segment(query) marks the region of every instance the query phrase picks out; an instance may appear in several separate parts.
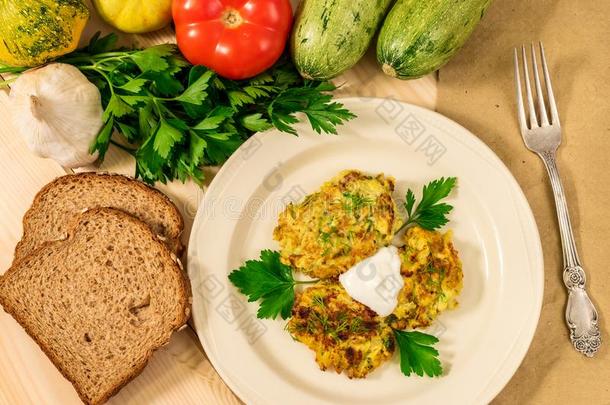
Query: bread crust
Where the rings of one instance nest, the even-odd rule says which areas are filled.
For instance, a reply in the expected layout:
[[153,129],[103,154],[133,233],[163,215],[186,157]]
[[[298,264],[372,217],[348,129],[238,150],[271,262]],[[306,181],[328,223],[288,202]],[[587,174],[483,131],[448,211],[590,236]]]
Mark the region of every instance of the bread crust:
[[[145,193],[160,198],[174,213],[174,217],[178,222],[178,232],[174,235],[170,235],[170,240],[164,242],[173,249],[178,257],[182,256],[184,249],[181,240],[181,235],[184,230],[184,220],[179,210],[169,197],[157,189],[137,179],[122,174],[102,172],[83,172],[60,176],[44,186],[35,196],[30,207],[26,212],[22,220],[23,233],[21,239],[15,247],[14,256],[16,258],[23,256],[20,252],[23,247],[25,235],[32,232],[31,227],[31,218],[34,212],[38,210],[43,196],[50,190],[59,185],[68,183],[76,179],[97,179],[102,178],[118,182],[124,185],[136,187]],[[12,264],[15,264],[15,259]]]
[[192,296],[190,283],[185,273],[173,257],[167,245],[158,238],[148,225],[134,217],[116,208],[101,207],[88,210],[76,216],[70,224],[68,234],[65,239],[45,242],[31,254],[16,262],[0,277],[0,286],[7,280],[9,275],[15,272],[20,266],[25,264],[40,252],[44,251],[50,246],[57,244],[70,243],[76,232],[81,221],[87,216],[94,215],[98,212],[107,212],[120,217],[122,221],[127,221],[141,228],[143,232],[148,233],[153,241],[159,247],[159,253],[168,263],[172,263],[171,268],[179,277],[182,293],[178,298],[182,308],[181,317],[171,324],[169,336],[162,343],[148,349],[144,361],[133,372],[129,374],[107,392],[97,401],[89,401],[79,385],[69,377],[67,371],[61,365],[58,358],[53,354],[49,347],[42,342],[27,326],[25,321],[6,298],[0,293],[0,303],[6,312],[12,316],[24,329],[28,335],[32,338],[60,372],[73,386],[83,403],[90,405],[97,405],[105,403],[108,399],[115,395],[127,384],[142,372],[155,351],[169,343],[171,335],[186,324],[191,314]]

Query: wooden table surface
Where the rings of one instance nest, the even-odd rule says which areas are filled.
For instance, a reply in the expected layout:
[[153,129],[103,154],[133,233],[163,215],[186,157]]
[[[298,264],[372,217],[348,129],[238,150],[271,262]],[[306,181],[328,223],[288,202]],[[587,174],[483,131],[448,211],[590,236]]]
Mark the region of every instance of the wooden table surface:
[[[239,404],[239,400],[225,385],[207,359],[194,331],[189,328],[175,334],[169,344],[157,351],[143,373],[119,392],[109,403],[116,404]],[[39,189],[54,178],[69,172],[51,160],[36,157],[29,151],[11,123],[11,115],[7,91],[0,91],[0,186],[1,193],[0,222],[3,231],[0,237],[0,274],[7,269],[12,261],[14,248],[22,233],[21,219]],[[8,314],[0,310],[0,403],[9,405],[76,404],[80,402],[70,383],[64,379],[34,342]],[[338,97],[358,96],[387,97],[434,109],[436,102],[436,76],[432,75],[415,81],[405,82],[391,79],[381,73],[377,66],[373,55],[369,54],[354,68],[334,81],[342,86],[337,93]],[[175,182],[157,187],[172,198],[184,216],[185,224],[184,242],[186,243],[198,204],[205,190],[190,182],[185,184]],[[103,164],[81,169],[106,171],[133,175],[135,165],[131,156],[112,146]],[[144,46],[164,42],[174,42],[173,32],[167,29],[147,36],[122,36],[122,43]],[[110,32],[109,28],[94,14],[83,36],[83,41],[96,31]],[[214,169],[205,169],[208,183],[213,177]]]

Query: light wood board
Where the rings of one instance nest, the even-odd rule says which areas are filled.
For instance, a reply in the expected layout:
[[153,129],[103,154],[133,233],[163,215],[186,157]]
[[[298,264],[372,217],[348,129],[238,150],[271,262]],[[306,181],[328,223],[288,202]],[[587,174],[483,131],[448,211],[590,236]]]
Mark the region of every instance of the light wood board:
[[[110,404],[236,404],[241,403],[221,380],[206,357],[193,330],[188,328],[175,334],[170,343],[155,354],[143,373],[110,400]],[[4,90],[0,95],[0,193],[0,226],[4,229],[0,239],[0,274],[10,266],[15,245],[22,235],[21,219],[39,189],[54,178],[68,172],[53,161],[36,157],[28,149],[13,127],[7,94]],[[69,382],[64,379],[33,341],[9,315],[0,310],[0,404],[67,405],[81,403]],[[379,71],[373,54],[369,52],[356,67],[334,81],[341,86],[337,93],[337,97],[360,96],[385,97],[408,102],[433,109],[436,101],[436,77],[432,75],[415,81],[405,82],[389,78]],[[199,202],[205,193],[205,187],[201,188],[191,182],[174,182],[157,187],[172,198],[184,216],[186,228],[183,236],[186,243]],[[97,170],[134,175],[134,159],[128,154],[111,146],[104,163],[79,170]],[[143,46],[166,42],[174,42],[174,34],[169,28],[152,34],[121,37],[121,44]],[[93,16],[83,35],[83,42],[98,30],[106,33],[113,30],[103,23],[90,6]],[[215,168],[206,168],[206,182],[212,181]]]

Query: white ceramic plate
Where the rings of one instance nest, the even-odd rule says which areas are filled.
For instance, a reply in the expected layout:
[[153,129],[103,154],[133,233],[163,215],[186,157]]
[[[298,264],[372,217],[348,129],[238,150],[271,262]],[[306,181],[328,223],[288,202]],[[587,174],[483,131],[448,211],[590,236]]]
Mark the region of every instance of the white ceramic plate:
[[[234,392],[247,404],[314,404],[318,403],[381,404],[481,404],[490,401],[506,384],[521,362],[531,342],[540,313],[543,291],[543,261],[538,231],[528,203],[514,178],[493,152],[467,130],[437,113],[388,99],[344,99],[344,104],[359,117],[339,129],[340,136],[316,135],[306,124],[299,126],[299,137],[273,131],[258,134],[245,143],[229,160],[216,176],[201,202],[190,239],[188,265],[194,295],[193,316],[196,329],[207,354],[217,371]],[[439,351],[446,375],[439,378],[404,377],[399,371],[398,355],[363,380],[350,380],[343,375],[320,371],[310,350],[290,337],[283,329],[286,321],[256,320],[257,303],[249,303],[228,281],[227,275],[246,260],[257,258],[261,249],[278,249],[271,236],[278,215],[289,201],[298,200],[344,168],[391,175],[397,179],[396,197],[401,199],[408,187],[418,190],[430,180],[443,176],[458,176],[458,186],[448,201],[455,207],[450,217],[455,243],[463,262],[464,286],[458,309],[443,313],[429,332],[440,336]]]

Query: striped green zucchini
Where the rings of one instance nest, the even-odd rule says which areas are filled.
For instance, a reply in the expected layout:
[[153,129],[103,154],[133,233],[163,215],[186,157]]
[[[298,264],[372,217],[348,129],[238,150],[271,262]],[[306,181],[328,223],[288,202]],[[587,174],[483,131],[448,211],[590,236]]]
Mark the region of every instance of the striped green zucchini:
[[336,76],[355,65],[366,51],[384,16],[392,0],[303,0],[299,5],[296,17],[291,40],[291,51],[295,65],[303,77],[310,79],[326,80]]
[[377,58],[384,72],[390,76],[402,79],[410,79],[420,77],[438,69],[447,62],[464,44],[484,14],[492,0],[398,0],[389,12],[380,32],[377,44]]

